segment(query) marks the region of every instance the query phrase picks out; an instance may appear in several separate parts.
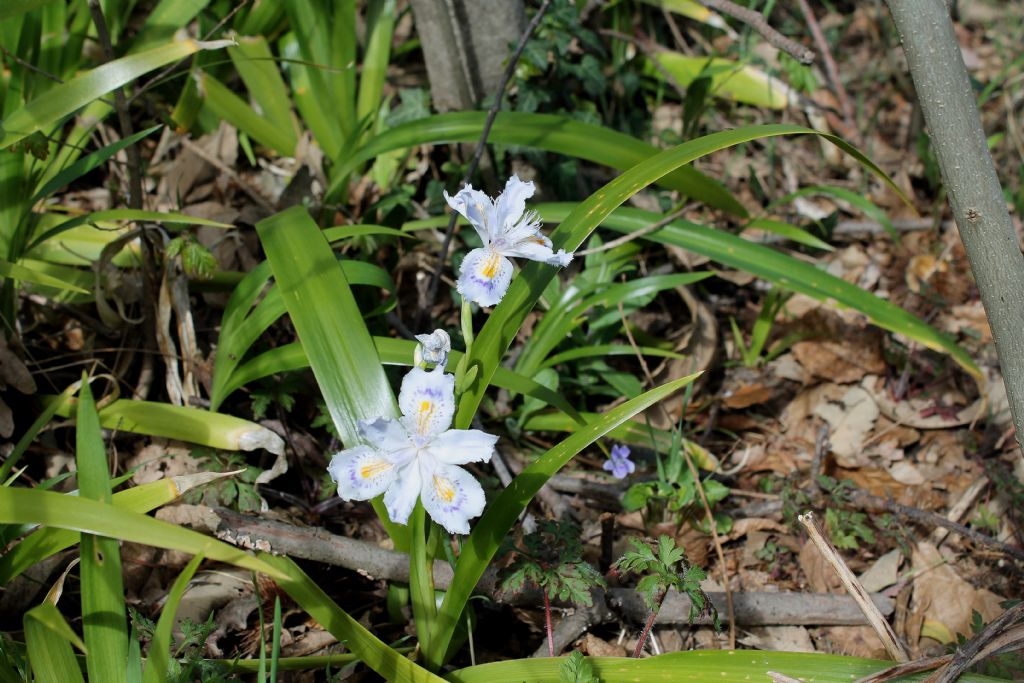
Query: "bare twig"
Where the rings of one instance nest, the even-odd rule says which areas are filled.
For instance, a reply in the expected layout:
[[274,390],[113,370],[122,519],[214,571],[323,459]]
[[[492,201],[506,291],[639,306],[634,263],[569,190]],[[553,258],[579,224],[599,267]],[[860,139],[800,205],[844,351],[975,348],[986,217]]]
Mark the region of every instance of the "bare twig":
[[889,655],[896,661],[907,662],[910,658],[904,647],[897,637],[891,626],[881,614],[860,582],[848,567],[833,545],[824,537],[812,513],[807,512],[797,518],[808,533],[811,540],[827,562],[831,565],[851,597],[855,600],[881,641]]
[[829,452],[831,446],[829,442],[829,430],[827,425],[823,424],[820,428],[816,440],[814,453],[811,466],[810,479],[810,486],[812,490],[820,492],[820,486],[818,480],[822,473],[825,455]]
[[838,100],[844,119],[844,123],[853,130],[855,124],[854,111],[847,93],[842,83],[836,63],[830,51],[829,46],[821,29],[807,0],[797,0],[818,49],[821,53],[826,73]]
[[[518,43],[498,84],[494,98],[468,168],[462,179],[463,186],[469,183],[475,173],[483,154],[492,127],[502,104],[507,86],[529,39],[551,4],[551,0],[544,0],[525,30]],[[458,215],[452,211],[438,257],[438,266],[432,276],[426,295],[424,308],[420,311],[421,328],[429,321],[431,307],[436,299],[440,282],[440,276],[446,262]]]
[[274,213],[274,206],[254,188],[248,183],[232,168],[216,156],[190,140],[187,136],[182,136],[180,140],[181,144],[220,172],[233,180],[252,200],[269,213]]
[[600,253],[612,249],[650,234],[665,227],[682,216],[686,209],[686,207],[670,214],[655,223],[612,240],[606,243],[596,247],[584,250],[579,250],[575,252],[575,257],[582,257],[593,254]]
[[[353,570],[371,579],[409,582],[409,559],[406,553],[379,547],[373,543],[332,534],[318,527],[303,527],[258,516],[218,508],[213,510],[219,522],[216,527],[207,529],[223,540],[242,547],[261,549]],[[751,626],[779,624],[800,625],[858,625],[866,622],[851,598],[845,595],[825,594],[746,592],[735,595],[735,617],[738,624]],[[599,589],[592,592],[595,607],[588,611],[590,623],[602,623],[613,618],[607,609],[631,621],[641,621],[648,615],[643,597],[632,588],[612,588],[605,593]],[[497,591],[496,570],[489,568],[476,586],[476,591],[505,604],[537,604],[541,602],[540,592],[527,590],[515,595],[506,595]],[[690,597],[670,590],[654,623],[659,624],[682,624],[690,621]],[[434,586],[443,591],[451,585],[453,571],[449,563],[437,560],[433,568]],[[874,593],[871,598],[884,615],[893,612],[892,600],[882,595]],[[723,592],[708,592],[708,599],[720,610],[726,600]],[[555,628],[555,650],[561,650],[559,630]],[[693,623],[710,624],[710,616],[700,616]]]
[[[989,481],[987,477],[982,475],[971,484],[959,497],[956,503],[951,506],[945,518],[953,522],[959,522],[967,512],[974,504],[983,491],[987,488]],[[932,542],[937,545],[942,543],[949,533],[948,529],[941,527],[932,532]]]
[[[1019,646],[1023,635],[1019,626],[1015,629],[1013,627],[1024,619],[1024,603],[1018,603],[990,623],[955,653],[951,661],[928,678],[925,683],[954,683],[965,670],[993,652],[1012,645]],[[1008,634],[1010,638],[999,638]],[[992,648],[994,644],[998,647]]]
[[803,64],[807,65],[812,63],[815,59],[815,53],[804,45],[783,35],[770,26],[762,14],[728,0],[697,0],[703,5],[728,15],[750,26],[763,36],[771,45],[786,52]]
[[1001,541],[963,525],[950,520],[939,514],[900,504],[888,499],[876,496],[860,491],[853,491],[850,495],[850,502],[860,508],[884,510],[898,516],[934,526],[942,527],[960,535],[978,544],[992,547],[1019,561],[1024,563],[1024,549]]
[[[142,179],[141,156],[136,145],[131,145],[126,149],[128,156],[129,194],[129,208],[136,209],[141,209],[143,205],[142,196]],[[115,57],[109,32],[99,0],[89,0],[88,4],[97,32],[97,36],[107,61],[113,61]],[[129,114],[127,101],[122,88],[117,88],[114,92],[115,109],[118,117],[119,126],[122,139],[127,139],[133,134]]]

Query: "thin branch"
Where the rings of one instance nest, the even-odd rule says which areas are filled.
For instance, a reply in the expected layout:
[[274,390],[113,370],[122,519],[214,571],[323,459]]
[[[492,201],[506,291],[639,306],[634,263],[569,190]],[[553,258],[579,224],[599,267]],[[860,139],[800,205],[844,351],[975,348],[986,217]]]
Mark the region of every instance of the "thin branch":
[[797,0],[816,45],[821,54],[827,76],[837,97],[846,125],[853,128],[855,124],[854,111],[847,93],[842,83],[837,66],[824,35],[807,0]]
[[[529,39],[551,4],[551,0],[544,0],[525,30],[518,43],[498,84],[493,102],[490,108],[469,166],[463,177],[461,185],[468,185],[475,173],[482,157],[491,129],[502,104],[507,86]],[[429,319],[431,309],[436,299],[443,269],[446,262],[458,215],[452,211],[438,256],[438,265],[431,279],[420,316],[422,323]]]
[[883,510],[904,518],[930,525],[942,527],[960,535],[980,545],[992,547],[1019,561],[1024,563],[1024,550],[1016,546],[1008,544],[997,539],[963,525],[950,520],[943,516],[935,513],[900,504],[888,499],[876,496],[860,491],[852,491],[850,503],[861,508]]
[[[319,527],[304,527],[221,508],[212,508],[218,522],[216,528],[204,528],[222,540],[244,548],[254,548],[350,569],[372,580],[409,582],[409,557],[406,553],[380,547],[373,543],[332,534]],[[849,596],[824,593],[743,592],[736,595],[736,620],[739,625],[863,625],[864,617]],[[596,588],[592,593],[594,605],[588,612],[592,624],[614,619],[612,613],[631,621],[642,621],[649,615],[642,595],[632,588],[612,588],[605,591]],[[542,601],[539,590],[529,590],[510,596],[497,589],[497,572],[493,567],[486,570],[474,592],[488,595],[501,604],[536,605]],[[689,624],[692,603],[688,596],[673,590],[668,593],[655,621],[656,624]],[[433,570],[434,586],[442,591],[450,587],[454,572],[446,561],[435,560]],[[872,594],[871,599],[885,615],[893,612],[892,600],[880,594]],[[719,608],[726,599],[722,592],[709,592],[707,597]],[[710,616],[696,618],[693,623],[710,624]],[[555,647],[559,649],[562,642],[555,627]]]
[[[992,645],[998,645],[997,650],[1011,644],[1006,642],[999,642],[999,637],[1007,634],[1014,625],[1024,620],[1024,603],[1018,603],[991,622],[955,653],[951,661],[928,678],[926,683],[954,683],[966,669],[983,659]],[[1010,640],[1018,647],[1022,636],[1018,629]]]
[[698,0],[702,5],[728,15],[750,26],[764,37],[773,46],[786,52],[803,64],[810,65],[815,59],[815,52],[804,45],[783,35],[769,25],[764,16],[760,13],[745,7],[738,5],[730,0]]
[[[128,162],[129,190],[129,208],[138,209],[143,208],[142,193],[141,156],[136,145],[131,145],[127,148]],[[113,61],[115,56],[110,35],[99,0],[89,0],[88,5],[97,31],[97,35],[107,61]],[[127,101],[122,88],[117,88],[114,92],[115,109],[117,113],[120,131],[123,140],[129,137],[133,134],[130,120]]]

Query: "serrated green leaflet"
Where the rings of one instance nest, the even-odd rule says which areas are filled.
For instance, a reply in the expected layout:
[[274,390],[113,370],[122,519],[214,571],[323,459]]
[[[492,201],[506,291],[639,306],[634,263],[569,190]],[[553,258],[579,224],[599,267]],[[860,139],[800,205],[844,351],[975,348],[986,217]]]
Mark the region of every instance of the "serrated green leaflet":
[[[574,157],[624,170],[658,154],[658,148],[619,132],[559,115],[506,112],[497,115],[489,136],[491,143],[529,146]],[[371,139],[354,153],[347,152],[336,161],[338,168],[332,172],[333,180],[327,196],[336,194],[351,172],[367,161],[389,152],[417,145],[456,142],[474,142],[478,139],[486,118],[486,112],[460,112],[437,115],[394,127]],[[682,168],[678,168],[658,179],[660,184],[712,206],[745,217],[746,211],[722,185],[692,168]]]

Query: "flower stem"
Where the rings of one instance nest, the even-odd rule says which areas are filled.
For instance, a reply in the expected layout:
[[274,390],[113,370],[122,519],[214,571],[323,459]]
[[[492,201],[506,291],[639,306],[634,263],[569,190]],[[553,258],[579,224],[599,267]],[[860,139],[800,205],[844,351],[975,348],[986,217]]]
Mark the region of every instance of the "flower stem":
[[542,591],[545,610],[545,618],[547,635],[549,652],[549,657],[555,657],[555,651],[554,647],[550,600],[546,591]]
[[633,653],[633,658],[639,658],[649,637],[652,627],[667,593],[667,591],[662,591],[658,596],[656,602],[656,608],[651,610],[644,627],[640,635]]

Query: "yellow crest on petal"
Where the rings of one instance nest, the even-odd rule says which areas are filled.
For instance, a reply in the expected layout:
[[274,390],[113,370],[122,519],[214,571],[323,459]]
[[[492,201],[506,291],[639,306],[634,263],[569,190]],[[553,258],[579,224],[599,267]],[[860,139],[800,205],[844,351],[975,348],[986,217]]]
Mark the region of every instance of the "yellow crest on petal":
[[457,493],[451,481],[444,477],[441,477],[435,474],[433,477],[433,484],[437,497],[442,501],[446,503],[451,503]]

